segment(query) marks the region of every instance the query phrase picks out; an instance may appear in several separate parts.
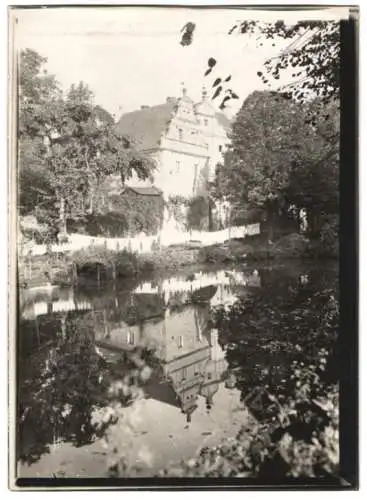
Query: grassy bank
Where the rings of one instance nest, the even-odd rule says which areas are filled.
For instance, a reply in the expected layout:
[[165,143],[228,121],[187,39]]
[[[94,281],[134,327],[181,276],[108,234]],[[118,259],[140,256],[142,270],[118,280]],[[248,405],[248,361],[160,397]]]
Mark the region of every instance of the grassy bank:
[[[144,274],[149,274],[175,271],[193,265],[238,263],[245,262],[261,262],[290,259],[331,258],[337,258],[336,252],[316,244],[300,234],[290,234],[273,243],[266,241],[261,237],[254,237],[242,239],[234,239],[224,243],[201,248],[183,245],[164,248],[150,253],[142,254],[133,253],[125,250],[118,252],[110,251],[103,247],[89,247],[65,256],[56,255],[37,257],[28,262],[23,262],[20,266],[20,284],[26,284],[30,286],[37,286],[51,282],[56,285],[69,285],[78,280],[91,279],[109,280],[115,278],[129,278]],[[27,267],[31,269],[31,273],[25,271]]]
[[115,252],[109,251],[102,247],[93,247],[84,249],[69,255],[61,256],[39,256],[19,263],[19,280],[20,286],[33,287],[45,285],[49,283],[54,285],[67,286],[77,281],[89,279],[96,279],[98,275],[102,281],[118,278],[131,278],[142,274],[146,275],[165,271],[170,272],[203,262],[200,257],[200,253],[198,249],[179,247],[162,249],[148,254],[138,254],[126,251]]
[[245,239],[235,239],[220,245],[214,245],[207,247],[201,249],[199,257],[200,262],[211,263],[231,263],[268,261],[290,259],[297,259],[338,258],[337,251],[313,241],[300,234],[293,233],[279,239],[273,243],[268,242],[261,237],[253,237]]

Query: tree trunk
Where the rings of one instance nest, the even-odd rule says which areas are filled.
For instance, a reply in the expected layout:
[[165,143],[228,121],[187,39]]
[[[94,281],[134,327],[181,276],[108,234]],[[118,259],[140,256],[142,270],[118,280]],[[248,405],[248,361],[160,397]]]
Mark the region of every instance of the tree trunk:
[[93,213],[94,207],[94,198],[93,187],[90,192],[89,203],[88,213],[91,215]]
[[213,217],[213,205],[214,205],[211,199],[209,197],[208,204],[208,227],[209,231],[213,231],[214,230]]
[[268,239],[269,241],[273,241],[274,237],[274,225],[275,221],[274,212],[274,208],[271,204],[267,209],[266,220]]
[[59,231],[61,235],[66,234],[66,225],[65,206],[65,198],[63,197],[60,198],[59,211]]

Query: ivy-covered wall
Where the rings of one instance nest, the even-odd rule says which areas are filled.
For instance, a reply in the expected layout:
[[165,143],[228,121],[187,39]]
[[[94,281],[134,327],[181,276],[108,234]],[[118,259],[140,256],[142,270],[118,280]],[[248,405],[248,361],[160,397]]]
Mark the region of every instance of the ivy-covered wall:
[[91,236],[120,237],[133,237],[143,232],[148,235],[154,235],[158,233],[162,226],[164,213],[164,200],[162,195],[149,195],[139,194],[127,187],[124,192],[120,194],[115,194],[105,197],[104,204],[99,206],[95,212],[87,215],[81,220],[67,220],[67,232],[75,232],[87,234]]
[[109,209],[116,213],[122,214],[126,221],[126,236],[134,236],[142,232],[148,235],[154,235],[158,233],[162,226],[164,213],[164,200],[162,195],[149,195],[139,194],[127,187],[122,194],[114,195],[110,200]]

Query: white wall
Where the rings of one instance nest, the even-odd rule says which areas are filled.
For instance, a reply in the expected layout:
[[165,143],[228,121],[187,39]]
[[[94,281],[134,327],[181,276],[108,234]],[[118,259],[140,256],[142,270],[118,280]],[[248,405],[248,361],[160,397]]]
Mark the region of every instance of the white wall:
[[155,184],[158,188],[162,189],[166,198],[169,196],[180,195],[186,197],[191,197],[194,193],[194,182],[196,175],[198,181],[200,173],[205,166],[206,158],[193,156],[172,151],[165,150],[160,153],[160,168],[155,177]]

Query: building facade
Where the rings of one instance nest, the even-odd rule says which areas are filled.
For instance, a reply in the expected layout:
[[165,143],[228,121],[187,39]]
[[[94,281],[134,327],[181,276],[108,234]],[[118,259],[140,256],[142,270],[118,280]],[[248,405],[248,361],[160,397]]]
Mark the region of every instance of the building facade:
[[230,122],[224,114],[216,111],[209,101],[207,93],[203,88],[202,100],[196,104],[188,95],[184,87],[180,98],[167,98],[166,103],[152,107],[144,106],[139,110],[125,114],[121,117],[117,125],[118,133],[131,137],[139,149],[151,157],[156,165],[153,181],[142,181],[134,177],[129,180],[128,184],[135,187],[153,185],[162,191],[165,199],[177,196],[189,198],[206,194],[207,182],[214,178],[216,165],[222,160],[222,154],[228,140],[227,138]]

